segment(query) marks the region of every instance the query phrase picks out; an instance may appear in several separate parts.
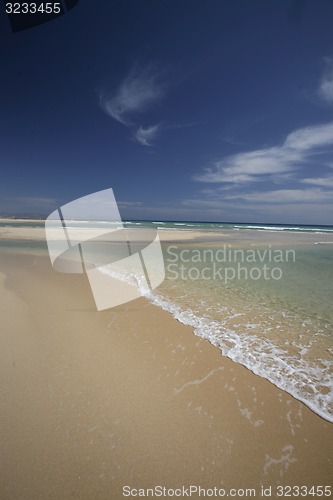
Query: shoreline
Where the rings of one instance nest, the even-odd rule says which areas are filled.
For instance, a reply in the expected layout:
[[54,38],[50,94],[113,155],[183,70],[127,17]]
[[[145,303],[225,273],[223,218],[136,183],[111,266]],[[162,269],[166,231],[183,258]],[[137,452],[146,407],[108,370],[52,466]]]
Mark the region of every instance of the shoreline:
[[[304,243],[304,239],[299,237],[294,239],[292,234],[287,234],[285,239],[281,240],[281,234],[274,235],[279,239],[274,241],[271,234],[260,233],[255,240],[248,234],[242,231],[235,231],[236,240],[226,243],[226,237],[231,235],[220,232],[215,239],[211,239],[211,233],[191,230],[186,231],[179,229],[170,230],[166,229],[159,233],[162,246],[166,251],[167,245],[183,247],[185,252],[200,252],[200,249],[204,249],[209,241],[209,250],[202,250],[212,252],[223,247],[225,251],[245,251],[240,249],[245,247],[247,252],[261,252],[260,247],[268,245],[269,251],[288,252],[288,250],[275,249],[274,244],[277,240],[282,249],[288,246],[291,242],[296,243],[296,247]],[[250,363],[234,358],[223,352],[223,347],[216,344],[215,340],[195,332],[198,328],[196,323],[184,317],[183,313],[176,304],[169,300],[167,305],[160,303],[159,297],[152,292],[147,299],[152,304],[167,312],[175,319],[193,330],[193,334],[208,341],[219,350],[220,354],[250,370],[254,375],[264,378],[279,389],[284,391],[292,397],[301,402],[317,415],[328,422],[333,424],[333,416],[296,392],[288,389],[286,381],[280,384],[273,378],[257,369],[253,368]],[[19,250],[25,253],[36,256],[47,256],[47,246],[44,228],[17,227],[6,229],[8,233],[0,232],[5,247],[12,247],[13,251],[28,240],[35,244]],[[311,241],[316,244],[316,234],[304,235],[307,242]],[[190,250],[186,248],[195,241],[195,249]],[[174,313],[174,309],[179,309],[181,320]],[[331,235],[327,235],[328,243],[333,243]],[[251,241],[257,241],[249,246],[248,236]],[[194,316],[197,323],[201,318]],[[294,254],[296,250],[289,250]]]
[[[278,245],[282,246],[289,244],[302,245],[303,243],[324,244],[333,243],[333,231],[324,233],[317,232],[295,231],[274,231],[242,229],[224,228],[209,230],[202,228],[189,229],[187,228],[167,228],[155,227],[162,244],[173,243],[184,244],[194,242],[199,245],[205,245],[208,241],[211,247],[218,246],[226,243],[226,238],[228,238],[228,243],[234,245],[254,244],[258,246],[263,245]],[[36,242],[44,242],[46,248],[45,230],[44,225],[40,227],[0,227],[0,235],[3,240],[28,240]],[[35,222],[39,223],[44,222],[39,220],[15,220],[15,222]],[[0,218],[0,223],[5,220]]]
[[[219,351],[222,357],[228,359],[250,371],[254,376],[262,378],[272,384],[273,386],[291,396],[294,400],[302,403],[316,415],[326,422],[333,424],[333,415],[323,411],[315,406],[312,402],[299,395],[296,395],[285,387],[279,386],[277,382],[261,373],[257,372],[249,366],[248,366],[243,362],[232,358],[226,354],[223,354],[220,346],[215,343],[209,338],[196,333],[196,327],[192,325],[190,321],[186,322],[183,318],[179,319],[170,309],[171,308],[161,305],[154,296],[152,299],[148,298],[147,300],[154,306],[155,306],[171,315],[174,319],[182,324],[191,328],[193,335],[210,343],[213,347]],[[176,305],[170,302],[171,307]]]
[[1,339],[2,380],[11,381],[2,390],[2,435],[4,462],[1,478],[3,498],[69,498],[122,498],[121,487],[127,483],[141,488],[163,483],[171,487],[183,484],[200,484],[207,487],[254,487],[259,491],[260,485],[331,484],[333,427],[298,401],[266,380],[220,354],[214,346],[194,335],[191,327],[183,325],[169,314],[142,298],[110,310],[97,313],[84,277],[57,273],[52,270],[47,257],[15,254],[2,251],[0,272],[7,271],[6,286],[1,288],[3,315],[6,326]]

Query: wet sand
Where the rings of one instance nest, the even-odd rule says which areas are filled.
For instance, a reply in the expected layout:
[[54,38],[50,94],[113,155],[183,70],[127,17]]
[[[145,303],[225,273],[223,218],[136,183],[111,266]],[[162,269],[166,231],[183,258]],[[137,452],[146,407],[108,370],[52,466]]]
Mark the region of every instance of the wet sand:
[[[220,351],[207,342],[195,336],[190,328],[178,322],[168,313],[152,305],[144,298],[98,313],[85,276],[56,273],[44,255],[1,250],[0,255],[1,286],[0,291],[1,328],[0,339],[0,440],[1,444],[0,499],[122,499],[125,484],[133,488],[153,488],[158,485],[168,488],[196,485],[204,488],[245,489],[255,489],[255,498],[261,498],[261,487],[272,487],[272,498],[277,497],[277,486],[330,485],[333,471],[333,426],[287,394],[243,367],[221,356]],[[200,498],[194,492],[191,498]]]

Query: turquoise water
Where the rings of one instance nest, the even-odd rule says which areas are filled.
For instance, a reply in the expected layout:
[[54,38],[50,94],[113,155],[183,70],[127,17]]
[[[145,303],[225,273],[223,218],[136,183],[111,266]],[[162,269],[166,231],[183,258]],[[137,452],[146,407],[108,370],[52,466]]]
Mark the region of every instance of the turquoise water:
[[[265,378],[303,402],[323,418],[333,421],[333,226],[276,225],[149,221],[126,221],[125,226],[156,228],[162,241],[166,277],[163,283],[153,291],[142,289],[142,293],[153,303],[167,310],[180,321],[192,326],[195,334],[206,339],[219,348],[222,354],[245,366],[257,374]],[[25,248],[35,252],[46,247],[45,241],[1,239],[1,227],[43,228],[43,221],[2,221],[0,225],[0,246]],[[194,240],[172,241],[163,241],[164,230],[195,231],[197,236]],[[94,221],[86,224],[90,227],[105,225],[107,221]]]
[[[272,224],[248,223],[208,222],[182,221],[163,221],[125,220],[124,225],[128,227],[133,226],[139,226],[153,228],[166,229],[189,230],[220,231],[226,229],[254,231],[291,232],[325,233],[333,233],[333,226],[322,225]],[[1,220],[0,218],[0,228],[5,227],[43,228],[45,224],[43,220]],[[93,225],[104,224],[108,221],[85,221],[83,222]]]
[[[169,311],[179,320],[192,326],[196,335],[205,338],[221,350],[222,354],[245,366],[294,396],[324,418],[333,421],[333,226],[320,226],[194,223],[180,223],[155,221],[148,224],[157,225],[162,238],[164,229],[189,230],[211,232],[213,238],[180,243],[163,243],[166,279],[159,288],[148,294],[152,302]],[[137,221],[130,224],[148,225]]]
[[131,226],[131,225],[149,227],[156,227],[160,229],[194,230],[219,231],[226,229],[240,230],[241,229],[249,231],[271,231],[296,232],[333,233],[333,226],[313,225],[268,224],[231,223],[207,222],[181,221],[124,221],[126,225]]
[[16,219],[10,220],[1,220],[0,218],[0,229],[3,228],[13,228],[17,227],[24,228],[44,228],[44,221],[40,220],[33,221],[31,220],[23,221],[25,220],[14,220]]

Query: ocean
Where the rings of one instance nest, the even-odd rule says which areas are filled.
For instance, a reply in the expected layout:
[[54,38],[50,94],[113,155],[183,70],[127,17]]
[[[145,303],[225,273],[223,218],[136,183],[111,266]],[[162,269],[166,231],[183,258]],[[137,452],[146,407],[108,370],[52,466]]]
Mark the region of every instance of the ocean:
[[[314,226],[271,224],[216,223],[159,221],[132,221],[124,221],[125,226],[131,228],[155,228],[161,238],[166,276],[164,282],[153,290],[145,288],[138,282],[141,291],[153,304],[168,311],[179,321],[192,327],[194,334],[209,341],[225,356],[243,365],[259,376],[263,377],[304,403],[313,411],[328,421],[333,421],[333,226]],[[45,241],[15,240],[2,239],[0,245],[10,247],[23,246],[33,252],[45,247]],[[0,230],[7,227],[42,228],[44,221],[14,221],[0,221]],[[164,231],[195,232],[194,239],[179,239],[175,232],[175,239],[163,239]],[[107,221],[88,222],[89,227],[112,224]]]
[[164,230],[173,230],[205,232],[205,237],[180,243],[169,242],[163,244],[166,278],[155,291],[147,291],[146,296],[155,304],[170,312],[176,319],[192,327],[196,335],[209,341],[220,350],[221,354],[243,365],[259,376],[263,377],[301,401],[323,418],[333,422],[333,227],[272,224],[233,224],[186,222],[156,222],[131,221],[128,225],[157,226],[162,238]]

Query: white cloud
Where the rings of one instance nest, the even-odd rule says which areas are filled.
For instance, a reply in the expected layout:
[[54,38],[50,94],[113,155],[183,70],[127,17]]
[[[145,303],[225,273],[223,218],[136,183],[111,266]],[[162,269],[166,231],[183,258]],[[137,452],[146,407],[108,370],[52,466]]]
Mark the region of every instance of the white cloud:
[[328,187],[333,188],[333,176],[325,176],[327,177],[311,178],[305,178],[300,181],[302,183],[309,184],[317,186]]
[[320,125],[312,126],[296,130],[289,134],[283,146],[287,149],[293,149],[299,151],[302,155],[312,149],[314,149],[327,146],[331,146],[333,143],[333,122],[328,123]]
[[289,134],[282,145],[268,148],[251,151],[226,157],[216,162],[212,168],[206,168],[203,173],[194,176],[194,180],[201,182],[242,184],[270,179],[274,181],[273,176],[286,174],[290,177],[290,173],[294,172],[313,154],[327,150],[328,147],[332,145],[333,131],[333,122],[322,125],[317,125],[296,130]]
[[333,104],[333,57],[327,57],[323,60],[325,60],[326,68],[321,80],[318,91],[319,96],[324,100],[330,104]]
[[[189,220],[193,219],[200,220],[214,220],[236,222],[234,221],[251,222],[314,224],[331,224],[333,213],[333,205],[331,201],[333,196],[333,192],[323,194],[319,191],[315,192],[299,190],[280,190],[275,192],[257,193],[252,193],[252,195],[231,199],[221,195],[220,198],[211,199],[195,198],[182,200],[181,204],[191,211],[192,215]],[[200,215],[200,218],[196,218],[196,214]],[[251,200],[244,198],[251,198]]]
[[[289,134],[281,145],[249,151],[225,157],[216,162],[213,166],[196,175],[193,179],[199,182],[213,184],[208,188],[201,190],[200,196],[182,201],[182,205],[196,210],[201,207],[203,214],[213,210],[220,213],[219,220],[265,221],[282,222],[288,221],[308,223],[317,222],[330,224],[333,213],[333,184],[332,165],[327,160],[333,141],[333,122],[311,126],[295,130]],[[315,168],[317,172],[316,177],[308,173]]]
[[269,203],[275,205],[289,203],[321,203],[325,201],[329,202],[333,200],[333,191],[325,191],[317,187],[311,187],[313,188],[301,189],[288,189],[268,190],[263,192],[239,193],[234,193],[224,192],[219,194],[218,192],[206,199],[191,199],[183,200],[183,205],[198,205],[216,207],[220,207],[226,205],[231,206],[230,203],[236,204],[240,201],[245,202],[247,207],[250,208],[248,202],[251,202],[251,209],[252,207],[252,203],[263,204]]
[[288,189],[272,190],[263,192],[241,193],[223,197],[226,199],[239,199],[251,202],[268,203],[272,204],[281,203],[281,204],[288,203],[297,203],[302,202],[307,203],[313,203],[333,200],[333,192],[324,191],[318,188],[311,188],[307,189]]
[[145,128],[140,126],[138,130],[135,132],[134,136],[138,143],[139,142],[141,145],[146,146],[152,146],[152,142],[156,137],[161,128],[160,124],[156,124]]
[[151,67],[140,68],[137,65],[128,75],[122,83],[114,95],[108,96],[103,93],[100,96],[100,105],[107,114],[119,122],[127,126],[132,125],[132,116],[136,114],[144,112],[161,99],[163,98],[165,91],[163,84],[159,80],[159,76],[157,72],[153,71]]

